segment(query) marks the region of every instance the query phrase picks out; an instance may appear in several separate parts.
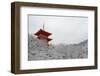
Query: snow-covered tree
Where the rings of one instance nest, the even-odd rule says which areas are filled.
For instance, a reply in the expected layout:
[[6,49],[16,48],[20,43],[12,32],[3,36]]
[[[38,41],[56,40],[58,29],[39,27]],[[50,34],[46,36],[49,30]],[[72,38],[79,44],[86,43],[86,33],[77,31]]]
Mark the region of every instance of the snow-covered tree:
[[51,45],[47,46],[46,42],[35,37],[31,35],[28,35],[28,58],[29,62],[31,60],[45,60],[60,59],[72,59],[87,58],[88,56],[88,41],[86,40],[78,44],[73,44],[69,45],[63,44],[56,45],[50,44]]

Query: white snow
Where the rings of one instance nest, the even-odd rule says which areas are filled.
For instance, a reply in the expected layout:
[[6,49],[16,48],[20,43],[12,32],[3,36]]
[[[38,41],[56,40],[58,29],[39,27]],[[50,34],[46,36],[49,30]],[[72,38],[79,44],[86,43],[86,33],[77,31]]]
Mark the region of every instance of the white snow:
[[28,59],[29,61],[34,60],[44,60],[59,59],[72,59],[87,58],[88,56],[88,40],[86,40],[80,43],[76,44],[71,44],[69,45],[65,44],[60,44],[56,45],[50,44],[48,47],[47,44],[43,41],[38,39],[31,35],[29,35],[28,38]]

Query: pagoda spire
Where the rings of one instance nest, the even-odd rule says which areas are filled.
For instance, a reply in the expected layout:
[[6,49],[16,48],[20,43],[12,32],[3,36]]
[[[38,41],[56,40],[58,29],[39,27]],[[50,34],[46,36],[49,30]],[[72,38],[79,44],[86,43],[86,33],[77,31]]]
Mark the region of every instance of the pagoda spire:
[[45,24],[43,22],[43,30],[45,30]]

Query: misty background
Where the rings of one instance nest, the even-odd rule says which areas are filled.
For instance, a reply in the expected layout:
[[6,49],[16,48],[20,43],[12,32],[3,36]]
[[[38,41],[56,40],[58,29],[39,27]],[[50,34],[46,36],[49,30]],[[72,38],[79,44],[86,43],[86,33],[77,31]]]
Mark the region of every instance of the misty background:
[[55,44],[64,44],[62,43],[67,44],[76,44],[88,39],[88,17],[82,17],[76,16],[78,17],[72,16],[51,16],[35,15],[28,15],[28,26],[29,34],[34,35],[34,33],[35,33],[41,28],[42,30],[44,24],[45,26],[45,30],[53,34],[49,37],[53,39],[54,40],[50,41],[50,43]]

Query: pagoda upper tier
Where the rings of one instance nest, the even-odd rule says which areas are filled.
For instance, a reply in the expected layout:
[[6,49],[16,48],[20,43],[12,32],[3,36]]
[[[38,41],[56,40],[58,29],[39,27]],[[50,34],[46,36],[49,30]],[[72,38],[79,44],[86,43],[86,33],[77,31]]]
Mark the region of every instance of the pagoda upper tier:
[[41,34],[48,37],[49,36],[52,34],[48,32],[41,29],[39,31],[34,34],[38,36]]

